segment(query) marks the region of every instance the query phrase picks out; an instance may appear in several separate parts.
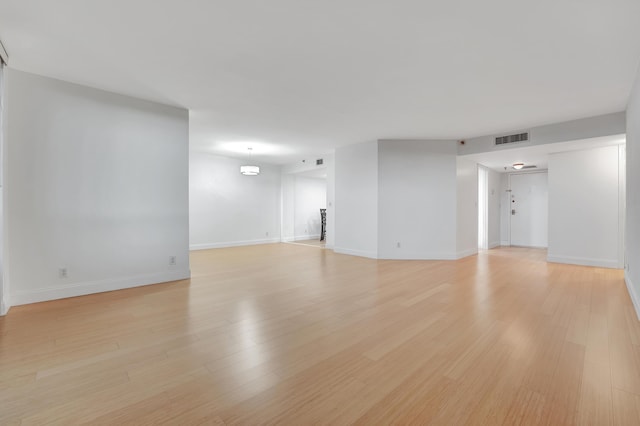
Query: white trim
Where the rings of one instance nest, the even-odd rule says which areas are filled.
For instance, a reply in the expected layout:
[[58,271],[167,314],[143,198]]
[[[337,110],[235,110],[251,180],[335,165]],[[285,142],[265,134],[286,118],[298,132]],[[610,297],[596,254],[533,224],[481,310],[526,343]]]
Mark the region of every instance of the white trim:
[[336,247],[334,247],[334,252],[336,253],[355,256],[364,257],[374,259],[378,259],[377,252],[373,251],[354,250]]
[[1,41],[0,42],[0,59],[6,64],[8,64],[8,55]]
[[509,245],[510,247],[519,248],[523,248],[542,249],[547,249],[548,251],[548,246],[538,246],[520,245]]
[[1,303],[0,301],[0,316],[3,316],[7,314],[10,308],[10,306],[6,305],[3,300]]
[[561,256],[547,255],[547,262],[557,263],[572,264],[586,266],[609,268],[615,269],[619,269],[619,263],[617,259],[600,259],[586,258],[567,256]]
[[494,242],[489,243],[488,249],[491,249],[499,247],[502,245],[502,242],[498,241]]
[[320,234],[314,234],[312,235],[304,235],[292,237],[284,237],[282,238],[282,242],[289,242],[300,241],[316,239],[320,240]]
[[233,247],[242,246],[253,245],[266,244],[277,243],[281,242],[280,238],[274,238],[270,239],[262,239],[254,240],[236,241],[216,243],[191,244],[189,248],[192,251],[219,248]]
[[148,274],[104,280],[77,283],[56,287],[48,287],[36,289],[28,291],[18,291],[12,295],[12,304],[13,306],[59,299],[117,290],[186,279],[190,278],[190,269],[179,270],[160,273]]
[[638,319],[640,322],[640,298],[633,285],[627,273],[625,273],[625,281],[629,295],[633,304]]
[[382,255],[378,257],[379,259],[390,260],[457,260],[459,256],[455,253],[435,252],[400,252],[395,255]]
[[510,246],[510,242],[506,240],[501,240],[500,242],[500,246],[508,247]]

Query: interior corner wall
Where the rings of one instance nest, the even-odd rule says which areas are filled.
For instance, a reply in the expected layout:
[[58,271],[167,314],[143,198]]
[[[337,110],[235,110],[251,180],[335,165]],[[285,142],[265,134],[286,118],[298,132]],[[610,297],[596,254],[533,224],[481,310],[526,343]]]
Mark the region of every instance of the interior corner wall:
[[489,249],[497,247],[501,245],[501,174],[491,169],[487,169],[488,173],[488,247]]
[[630,295],[633,302],[639,319],[640,319],[640,71],[639,69],[627,108],[626,117],[626,222],[625,230],[626,262],[625,278]]
[[[6,252],[12,304],[16,305],[187,278],[190,274],[188,252],[188,111],[6,68],[6,157],[4,173],[5,180]],[[175,266],[169,263],[175,256]]]
[[378,141],[350,145],[336,149],[335,156],[335,200],[334,204],[335,220],[335,233],[334,252],[348,254],[372,258],[377,258],[378,235]]
[[555,262],[614,268],[621,268],[623,256],[620,247],[623,236],[619,226],[620,221],[623,216],[621,209],[620,189],[622,166],[620,162],[620,146],[616,145],[592,149],[552,154],[549,157],[548,175],[549,183],[549,222],[548,261]]
[[327,186],[326,179],[303,177],[305,176],[295,176],[294,181],[294,240],[298,240],[319,239],[321,231],[321,220],[320,209],[326,208],[327,192]]
[[193,150],[189,154],[189,243],[192,250],[279,242],[281,234],[281,196],[283,195],[281,185],[281,172],[278,166],[260,164],[260,174],[256,176],[245,176],[240,173],[240,166],[245,162],[239,159],[230,158]]
[[335,201],[335,159],[333,155],[329,158],[325,158],[325,162],[327,166],[326,191],[326,209],[327,207],[326,216],[326,248],[333,249],[335,245],[335,211],[334,207]]
[[5,278],[6,272],[6,266],[4,262],[5,244],[4,230],[5,228],[4,201],[4,181],[3,174],[5,169],[4,160],[5,142],[4,144],[6,130],[4,125],[5,119],[4,96],[4,63],[0,58],[0,316],[5,315],[8,311],[10,307],[10,303],[8,299],[9,293],[8,282]]
[[457,259],[472,255],[478,252],[478,167],[476,163],[467,159],[460,157],[456,157],[456,219],[457,223],[456,230],[456,253],[455,258]]
[[[379,142],[378,154],[379,158],[378,249],[378,257],[386,259],[456,259],[456,141],[408,140],[384,140]],[[473,190],[477,193],[477,187]]]

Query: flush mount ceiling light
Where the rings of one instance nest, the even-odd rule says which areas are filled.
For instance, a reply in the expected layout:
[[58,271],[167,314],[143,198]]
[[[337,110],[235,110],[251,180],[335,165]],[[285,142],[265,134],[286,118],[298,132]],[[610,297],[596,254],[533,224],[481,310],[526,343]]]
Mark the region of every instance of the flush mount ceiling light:
[[[259,175],[260,171],[260,170],[259,166],[253,165],[244,165],[240,166],[240,173],[247,176],[254,176]],[[252,152],[252,148],[250,147],[248,148],[249,154],[249,160],[251,161]]]
[[524,163],[520,162],[516,162],[518,163],[514,163],[512,166],[513,169],[518,170],[522,169],[524,167]]
[[257,166],[249,165],[244,165],[240,167],[240,170],[241,174],[249,176],[254,176],[259,174],[261,169]]

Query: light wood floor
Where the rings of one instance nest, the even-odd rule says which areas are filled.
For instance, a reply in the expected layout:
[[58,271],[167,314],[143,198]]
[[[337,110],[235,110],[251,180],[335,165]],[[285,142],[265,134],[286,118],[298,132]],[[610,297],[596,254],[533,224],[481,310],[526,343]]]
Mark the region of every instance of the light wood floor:
[[497,249],[458,261],[375,261],[291,243],[193,252],[192,280],[13,308],[7,317],[0,319],[0,424],[154,424],[364,424],[551,424],[640,425],[640,327],[619,271],[545,263],[545,251],[526,249]]
[[308,239],[310,240],[302,240],[288,243],[291,244],[297,244],[309,246],[312,246],[320,248],[325,248],[326,244],[326,240],[312,239]]

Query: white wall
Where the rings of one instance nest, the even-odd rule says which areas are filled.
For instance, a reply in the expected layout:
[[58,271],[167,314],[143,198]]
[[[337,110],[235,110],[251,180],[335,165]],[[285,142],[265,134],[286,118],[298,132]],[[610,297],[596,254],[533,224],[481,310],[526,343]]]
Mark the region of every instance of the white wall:
[[9,295],[9,290],[7,286],[8,281],[5,281],[4,277],[5,273],[4,262],[4,228],[3,195],[2,171],[4,170],[4,165],[2,164],[4,147],[4,136],[5,132],[4,125],[4,109],[3,105],[4,93],[4,65],[1,59],[0,62],[0,315],[5,315],[9,307],[8,303],[5,303],[5,299],[4,295]]
[[456,194],[457,198],[456,215],[457,220],[456,233],[456,258],[462,258],[477,253],[478,249],[478,173],[477,164],[470,160],[460,157],[456,157]]
[[501,173],[500,177],[500,244],[503,246],[510,246],[510,212],[511,208],[510,203],[509,180],[509,174],[505,173]]
[[[14,305],[185,278],[189,277],[188,234],[188,114],[186,110],[157,104],[9,69],[6,75],[7,121],[5,169],[6,261],[9,267],[10,297]],[[59,278],[59,268],[67,268],[68,278]],[[176,265],[169,265],[170,256],[176,256]]]
[[335,156],[335,233],[334,252],[377,258],[378,238],[378,142],[370,142],[346,146],[336,149]]
[[[622,135],[626,132],[624,111],[610,114],[564,122],[501,133],[500,135],[491,135],[467,139],[464,145],[458,145],[458,155],[466,155],[476,153],[497,151],[519,147],[539,145],[615,135]],[[530,140],[526,142],[495,146],[495,137],[510,134],[517,133],[529,131]]]
[[326,247],[333,250],[335,243],[335,211],[334,207],[335,199],[335,160],[333,156],[331,158],[325,161],[327,165],[327,177],[326,179],[327,191],[326,233]]
[[192,150],[189,154],[189,241],[191,249],[202,249],[274,242],[280,242],[281,176],[279,167],[260,164],[260,174],[256,176],[245,176],[240,173],[240,166],[246,162],[240,159],[229,158]]
[[[378,257],[388,259],[456,259],[456,204],[457,200],[456,171],[456,141],[394,140],[379,142],[379,164],[378,243]],[[477,245],[477,230],[473,241]],[[477,195],[477,183],[473,190]],[[474,219],[477,223],[477,214]]]
[[487,169],[488,173],[488,248],[494,248],[500,246],[501,242],[501,213],[500,209],[501,205],[501,174],[491,169]]
[[[510,190],[509,197],[509,228],[510,244],[514,246],[527,247],[548,248],[548,226],[549,212],[548,205],[549,195],[548,172],[544,171],[509,173]],[[511,214],[511,210],[515,210],[516,214]]]
[[309,178],[301,176],[297,176],[295,182],[295,231],[296,239],[312,239],[320,237],[321,229],[321,223],[320,208],[326,208],[326,191],[327,185],[325,179],[313,178]]
[[625,235],[626,255],[626,267],[625,276],[628,289],[635,306],[636,312],[640,319],[640,69],[637,75],[635,84],[628,104],[626,116],[627,133],[626,146],[626,231]]
[[622,215],[619,193],[622,174],[624,170],[619,161],[619,146],[610,146],[601,148],[553,154],[549,156],[549,237],[548,260],[554,262],[569,263],[616,268],[622,267],[621,236],[619,225]]
[[[324,180],[325,196],[325,200],[322,204],[326,210],[326,232],[325,247],[333,250],[335,241],[335,215],[334,211],[335,191],[335,156],[332,154],[317,155],[319,156],[308,157],[304,162],[300,161],[282,166],[282,214],[283,219],[282,230],[282,241],[290,241],[294,240],[296,235],[295,230],[294,204],[295,196],[295,176],[313,175],[319,172],[323,172],[326,176]],[[315,159],[323,159],[323,165],[317,165]],[[298,239],[305,239],[304,235],[300,235]]]
[[296,178],[294,174],[281,174],[281,181],[281,241],[295,241],[295,182]]

